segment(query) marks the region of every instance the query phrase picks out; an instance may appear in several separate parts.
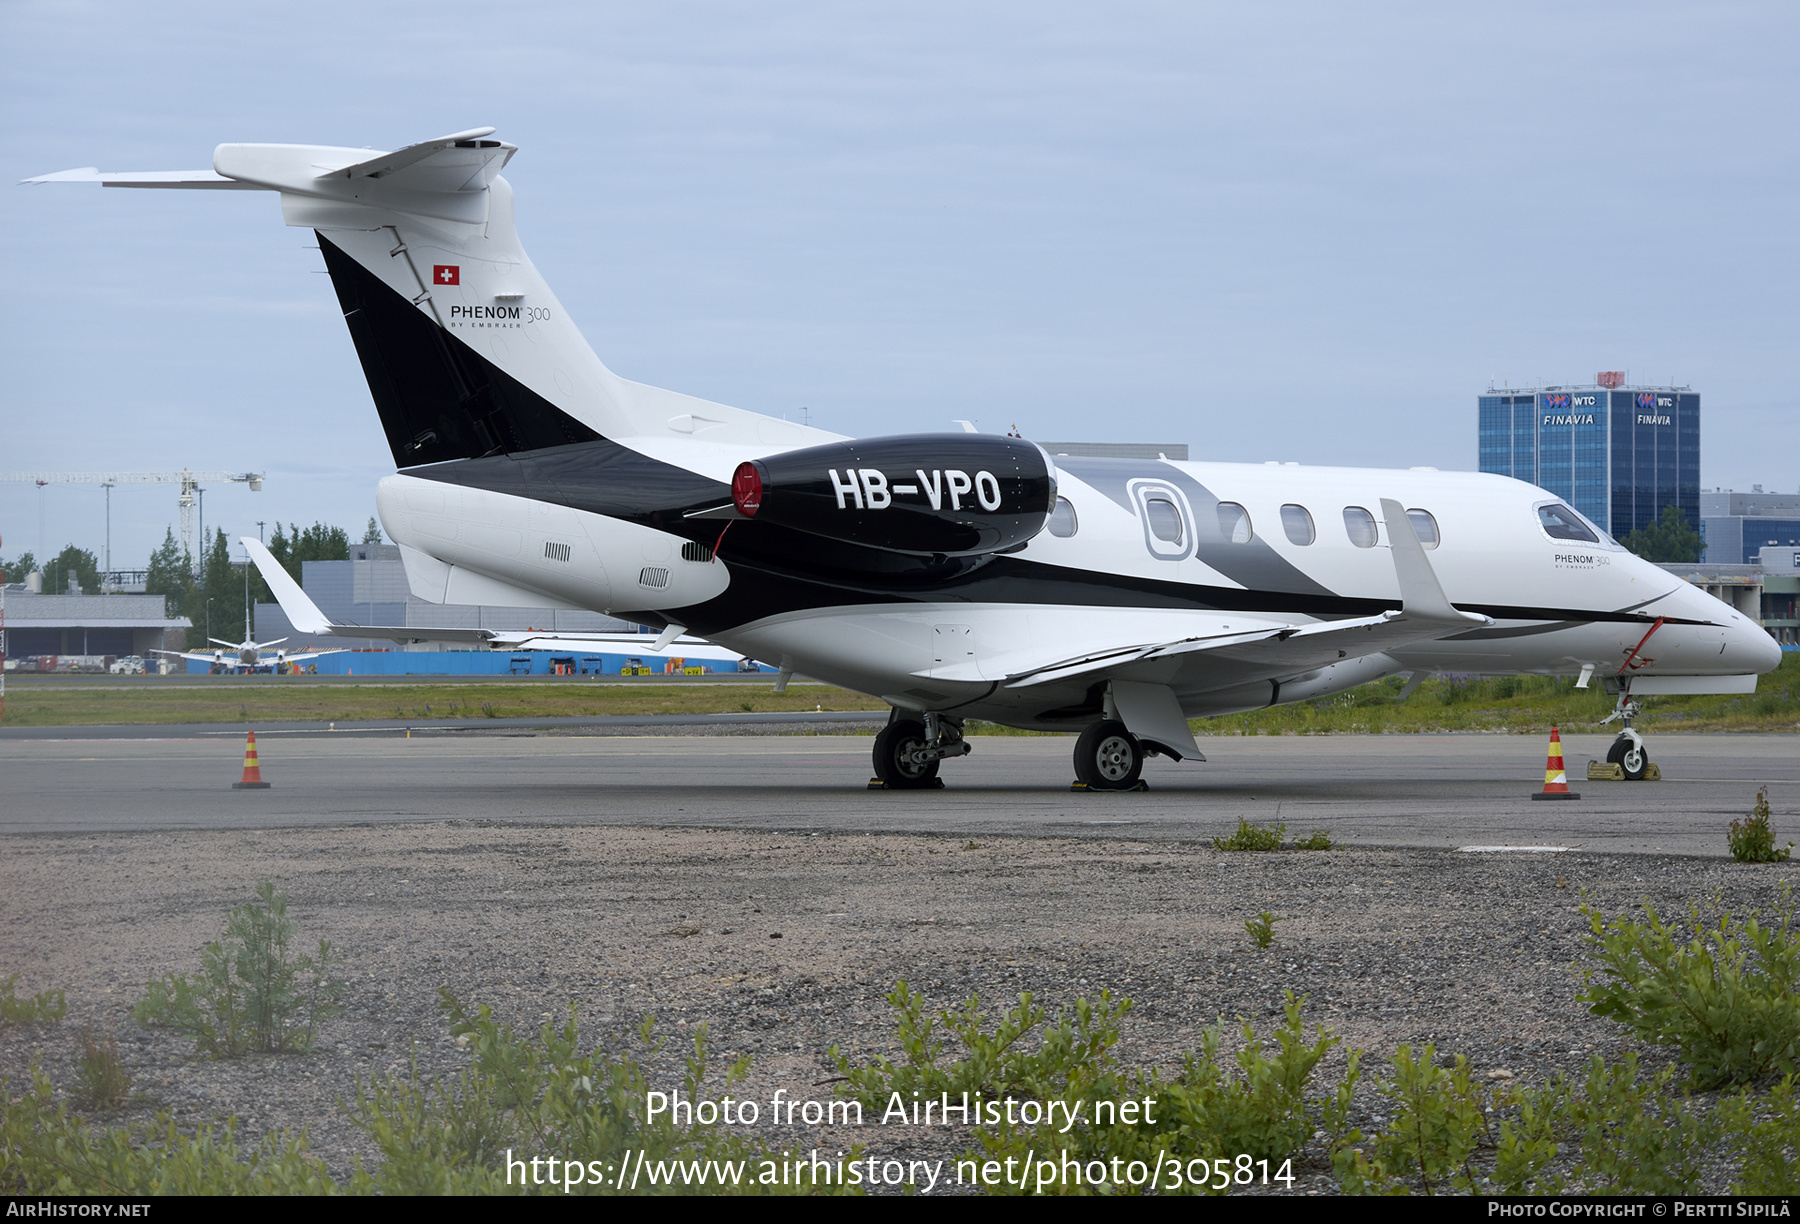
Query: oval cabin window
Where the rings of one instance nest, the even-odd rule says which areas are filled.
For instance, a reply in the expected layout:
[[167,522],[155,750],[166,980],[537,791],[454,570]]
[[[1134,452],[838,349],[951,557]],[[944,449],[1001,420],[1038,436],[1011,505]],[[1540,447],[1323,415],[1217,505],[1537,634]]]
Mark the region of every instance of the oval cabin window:
[[1351,542],[1359,548],[1374,548],[1378,542],[1378,533],[1376,521],[1371,513],[1365,508],[1352,506],[1343,509],[1343,517],[1347,533]]
[[1239,504],[1228,502],[1219,502],[1217,509],[1220,533],[1230,542],[1236,544],[1244,544],[1250,542],[1253,537],[1252,525],[1247,510]]
[[1066,498],[1058,497],[1047,523],[1047,529],[1052,536],[1060,538],[1069,538],[1075,535],[1079,529],[1078,520],[1073,506]]
[[1428,511],[1416,508],[1406,510],[1407,517],[1422,547],[1428,550],[1437,548],[1440,541],[1439,529],[1435,519]]
[[1177,546],[1184,545],[1184,533],[1181,513],[1174,503],[1161,497],[1151,496],[1144,501],[1145,512],[1151,533],[1155,538]]
[[1297,504],[1286,504],[1281,507],[1281,519],[1285,534],[1290,543],[1300,546],[1312,545],[1316,538],[1316,532],[1312,516],[1304,507]]

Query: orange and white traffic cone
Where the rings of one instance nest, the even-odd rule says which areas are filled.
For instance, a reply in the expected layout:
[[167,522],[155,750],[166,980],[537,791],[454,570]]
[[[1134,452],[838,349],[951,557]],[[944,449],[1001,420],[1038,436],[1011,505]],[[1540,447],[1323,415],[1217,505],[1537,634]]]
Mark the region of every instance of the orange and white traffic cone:
[[1553,726],[1550,736],[1544,786],[1542,791],[1530,795],[1533,800],[1576,800],[1580,798],[1579,794],[1570,790],[1567,784],[1561,743],[1558,729]]
[[242,780],[232,784],[233,789],[270,789],[271,784],[261,779],[254,731],[250,731],[248,736],[244,761]]

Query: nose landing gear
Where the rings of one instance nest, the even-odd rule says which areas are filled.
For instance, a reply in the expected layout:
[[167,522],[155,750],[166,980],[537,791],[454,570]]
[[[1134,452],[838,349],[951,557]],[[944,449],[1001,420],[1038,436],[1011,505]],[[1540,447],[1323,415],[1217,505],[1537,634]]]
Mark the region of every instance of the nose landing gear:
[[1650,639],[1665,622],[1665,618],[1657,617],[1637,645],[1627,655],[1615,681],[1610,681],[1607,687],[1617,686],[1618,698],[1614,711],[1601,721],[1603,726],[1617,719],[1621,721],[1621,731],[1609,749],[1607,763],[1619,765],[1626,780],[1639,781],[1645,778],[1651,767],[1642,735],[1632,727],[1632,719],[1641,712],[1641,704],[1631,697],[1632,669],[1654,661],[1646,657],[1639,663],[1642,652]]
[[1630,675],[1619,678],[1619,696],[1614,711],[1601,721],[1603,725],[1619,719],[1622,723],[1621,730],[1608,750],[1607,761],[1620,766],[1626,781],[1642,781],[1651,768],[1643,736],[1630,725],[1633,718],[1641,712],[1641,704],[1630,696]]

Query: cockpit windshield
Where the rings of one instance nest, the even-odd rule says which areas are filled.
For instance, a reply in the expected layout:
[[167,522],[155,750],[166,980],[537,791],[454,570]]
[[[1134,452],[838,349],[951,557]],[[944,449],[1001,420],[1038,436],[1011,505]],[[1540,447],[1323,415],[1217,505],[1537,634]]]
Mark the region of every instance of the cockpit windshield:
[[1587,527],[1570,507],[1558,504],[1539,506],[1537,513],[1543,528],[1552,538],[1593,543],[1599,543],[1596,534]]

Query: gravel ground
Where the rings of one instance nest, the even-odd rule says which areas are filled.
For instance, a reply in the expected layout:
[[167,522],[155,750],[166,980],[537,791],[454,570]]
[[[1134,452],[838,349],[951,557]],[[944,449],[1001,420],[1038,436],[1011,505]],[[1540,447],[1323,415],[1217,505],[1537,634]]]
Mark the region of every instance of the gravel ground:
[[[0,1075],[19,1083],[35,1060],[64,1091],[72,1088],[76,1037],[83,1026],[115,1034],[139,1095],[114,1121],[170,1110],[191,1123],[233,1113],[243,1138],[300,1127],[338,1175],[374,1153],[338,1110],[359,1080],[417,1066],[427,1078],[463,1065],[435,1003],[440,985],[522,1027],[560,1019],[577,1003],[586,1039],[618,1044],[650,1013],[674,1040],[652,1063],[660,1087],[675,1085],[681,1046],[705,1022],[716,1055],[752,1054],[755,1069],[739,1095],[826,1097],[832,1044],[858,1060],[894,1049],[885,994],[902,978],[939,1006],[1030,991],[1053,1008],[1105,988],[1136,1000],[1119,1049],[1128,1064],[1174,1066],[1215,1018],[1248,1017],[1264,1029],[1279,1015],[1285,990],[1308,997],[1307,1013],[1344,1039],[1322,1071],[1335,1072],[1352,1046],[1379,1058],[1403,1041],[1467,1055],[1479,1076],[1529,1081],[1633,1048],[1616,1025],[1587,1016],[1577,1002],[1586,898],[1613,915],[1648,897],[1664,913],[1719,895],[1730,908],[1770,903],[1794,865],[1742,866],[1717,859],[1370,850],[1231,854],[1203,845],[1092,837],[987,839],[455,823],[377,828],[9,837],[0,853],[0,978],[17,971],[21,994],[59,986],[70,1003],[63,1025],[0,1027]],[[150,976],[197,969],[199,949],[265,878],[287,892],[302,942],[325,936],[345,956],[346,1008],[311,1053],[206,1061],[172,1033],[138,1028],[127,1014]],[[954,1155],[966,1137],[868,1126],[855,1131],[760,1127],[758,1137],[832,1151],[860,1141],[873,1153]],[[1276,946],[1255,951],[1242,924],[1263,910],[1281,916]],[[1314,1151],[1301,1188],[1330,1186]]]

